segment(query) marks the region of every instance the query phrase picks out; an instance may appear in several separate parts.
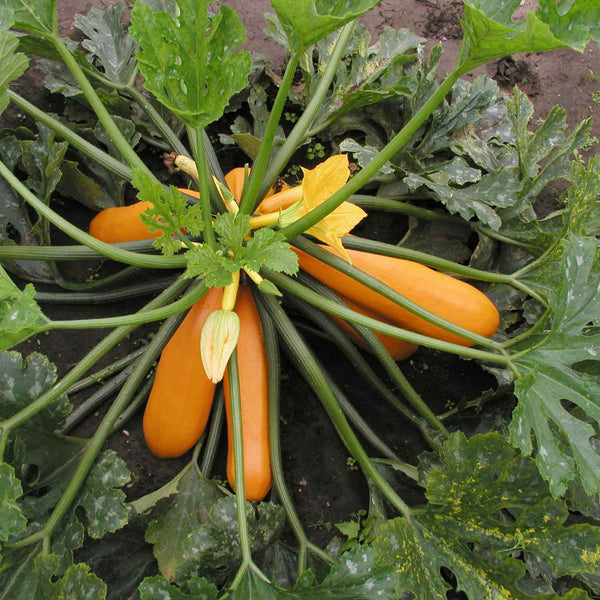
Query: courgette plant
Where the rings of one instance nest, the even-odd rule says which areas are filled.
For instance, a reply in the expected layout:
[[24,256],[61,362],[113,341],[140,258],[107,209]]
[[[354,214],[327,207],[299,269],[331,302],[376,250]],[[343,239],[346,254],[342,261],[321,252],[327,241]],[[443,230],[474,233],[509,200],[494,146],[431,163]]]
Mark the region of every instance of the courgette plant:
[[[600,163],[596,157],[584,163],[579,151],[589,145],[589,121],[568,130],[563,109],[556,108],[532,131],[532,104],[518,89],[507,98],[485,77],[469,84],[459,78],[484,63],[511,54],[569,48],[579,51],[600,38],[600,6],[586,0],[540,0],[536,13],[513,19],[519,0],[465,0],[462,42],[455,67],[439,84],[436,75],[439,46],[426,53],[416,35],[388,29],[374,47],[356,20],[378,1],[272,0],[271,34],[289,50],[289,61],[272,98],[255,81],[261,66],[241,46],[246,34],[234,11],[222,3],[214,13],[207,0],[135,0],[128,32],[121,26],[122,4],[74,20],[85,40],[78,45],[58,35],[56,0],[7,0],[0,8],[0,112],[12,103],[39,123],[39,136],[20,130],[1,132],[1,259],[6,269],[33,281],[50,281],[68,291],[40,293],[29,282],[21,290],[2,268],[0,284],[0,537],[0,598],[397,598],[444,599],[451,588],[473,600],[504,598],[588,598],[600,595],[600,457],[598,453],[600,320],[598,255]],[[270,456],[274,490],[271,501],[252,506],[245,498],[240,381],[234,339],[211,374],[228,367],[236,493],[209,479],[224,411],[217,401],[207,436],[198,442],[186,467],[165,486],[127,503],[121,487],[131,479],[124,461],[103,444],[146,400],[156,359],[188,310],[215,286],[235,297],[239,273],[254,287],[268,362]],[[280,343],[321,402],[346,448],[369,482],[369,517],[340,526],[348,540],[324,550],[310,541],[284,480],[279,436]],[[454,424],[462,410],[489,411],[485,396],[440,416],[421,399],[376,333],[480,362],[498,378],[498,394],[511,390],[516,398],[514,410],[470,438]],[[350,263],[348,249],[417,263],[481,284],[500,310],[502,326],[492,338],[451,322]],[[334,342],[377,395],[370,402],[389,402],[398,411],[398,422],[416,426],[430,447],[414,465],[402,461],[367,423],[326,372],[302,329],[310,322]],[[128,184],[151,206],[141,218],[154,239],[107,244],[74,225],[51,204],[58,193],[98,209],[121,204]],[[395,304],[461,342],[415,332],[345,305],[327,285],[298,272],[298,255],[291,246]],[[144,533],[158,564],[139,562],[109,588],[76,554],[85,542],[118,531]],[[102,327],[113,330],[58,381],[51,361],[37,353],[25,359],[10,348],[43,331]],[[300,195],[291,207],[260,216],[254,213],[303,146],[319,139],[334,155],[303,174]],[[44,57],[55,89],[80,102],[69,109],[73,121],[42,111],[8,87],[28,69],[28,55]],[[122,316],[62,321],[48,319],[40,307],[45,302],[101,302],[155,293],[140,311]],[[393,244],[347,235],[362,216],[360,208],[409,215],[414,226],[403,243]],[[248,153],[238,204],[229,190],[207,129]],[[453,260],[425,251],[431,232],[453,227],[478,238],[475,254]],[[173,163],[192,177],[186,193],[162,184],[163,167],[149,167],[138,152],[140,142],[174,154]],[[86,377],[96,363],[141,324],[162,322],[147,346]],[[67,280],[56,263],[100,258],[126,265],[111,275],[86,283]],[[557,211],[539,220],[534,204],[543,187],[559,178],[570,182]],[[73,426],[115,390],[119,391],[90,439],[68,436]],[[335,318],[347,321],[378,360],[376,368],[357,350]],[[254,122],[240,116],[227,131],[223,113],[245,101]],[[178,271],[176,277],[123,285],[150,269]],[[405,498],[394,472],[413,480],[423,493]],[[68,397],[98,381],[104,385],[74,408]],[[213,335],[205,366],[226,348],[223,335]],[[51,245],[50,225],[72,238],[72,246]],[[277,542],[286,519],[296,544]],[[356,158],[351,178],[342,149]],[[82,124],[78,111],[95,117],[94,127]],[[290,127],[284,116],[293,108],[299,114]],[[378,455],[371,457],[360,438]]]

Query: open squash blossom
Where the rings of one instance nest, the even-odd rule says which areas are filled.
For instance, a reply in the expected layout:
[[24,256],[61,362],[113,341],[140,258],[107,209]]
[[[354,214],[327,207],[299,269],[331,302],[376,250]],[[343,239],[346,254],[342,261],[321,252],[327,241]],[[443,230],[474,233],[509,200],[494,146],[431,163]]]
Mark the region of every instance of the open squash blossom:
[[222,380],[229,359],[238,342],[240,327],[240,321],[238,316],[235,312],[226,310],[217,310],[210,314],[206,321],[202,330],[200,346],[202,361],[207,376],[214,384]]
[[[281,213],[279,221],[280,226],[285,226],[305,215],[325,201],[345,185],[350,175],[347,155],[341,154],[332,156],[311,170],[303,168],[302,199]],[[342,245],[341,238],[352,230],[368,214],[359,207],[348,202],[342,204],[314,226],[310,228],[306,232],[335,249],[346,261],[351,262],[350,257]]]

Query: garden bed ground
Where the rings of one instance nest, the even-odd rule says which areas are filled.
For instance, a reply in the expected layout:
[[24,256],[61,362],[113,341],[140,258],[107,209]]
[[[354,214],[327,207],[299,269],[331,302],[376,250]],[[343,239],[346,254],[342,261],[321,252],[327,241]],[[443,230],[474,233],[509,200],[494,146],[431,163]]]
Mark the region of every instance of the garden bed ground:
[[[282,408],[283,455],[287,479],[310,537],[319,544],[326,543],[333,534],[332,523],[344,520],[368,504],[368,493],[362,476],[354,467],[323,410],[302,380],[284,364]],[[559,103],[568,110],[570,125],[595,114],[594,134],[600,137],[600,63],[598,49],[590,47],[582,56],[567,50],[546,54],[518,56],[493,62],[482,70],[508,90],[516,83],[534,101],[539,116],[543,118],[553,105]],[[409,27],[433,42],[442,41],[445,51],[441,72],[449,69],[459,42],[461,3],[457,0],[384,0],[364,20],[376,36],[385,27]],[[441,412],[455,403],[472,398],[493,385],[493,378],[467,362],[451,356],[434,355],[431,351],[421,350],[404,365],[405,374],[436,412]],[[322,359],[359,411],[374,421],[388,424],[384,439],[400,456],[411,462],[425,446],[417,432],[403,423],[387,408],[375,405],[371,392],[363,387],[344,361],[336,361],[336,354],[325,340],[321,342]],[[127,430],[113,435],[108,444],[125,459],[136,478],[128,492],[131,498],[138,497],[170,480],[188,458],[165,461],[153,457],[145,446],[139,417],[127,424]],[[30,341],[19,348],[22,352],[41,351],[57,363],[59,375],[64,373],[104,335],[103,331],[66,332],[60,331]],[[268,0],[229,0],[248,29],[247,48],[269,54],[277,68],[283,64],[282,50],[262,33],[263,13],[271,10]],[[15,84],[15,89],[45,108],[52,107],[56,100],[48,95],[38,80],[25,79]],[[73,12],[84,12],[94,3],[87,0],[59,0],[64,34],[77,38],[71,24]],[[96,315],[107,316],[128,313],[142,305],[142,300],[96,307]],[[143,343],[151,328],[147,327],[137,336],[121,343],[111,355],[111,361]],[[88,309],[69,306],[52,306],[45,311],[52,318],[75,318]],[[375,221],[369,225],[371,237],[387,237],[387,224]],[[94,430],[102,415],[94,415],[76,432],[82,436]],[[5,127],[20,124],[19,115],[9,111],[3,118]],[[223,451],[215,468],[215,477],[225,480]],[[97,5],[106,7],[113,0],[96,0]],[[90,213],[79,212],[82,227]]]

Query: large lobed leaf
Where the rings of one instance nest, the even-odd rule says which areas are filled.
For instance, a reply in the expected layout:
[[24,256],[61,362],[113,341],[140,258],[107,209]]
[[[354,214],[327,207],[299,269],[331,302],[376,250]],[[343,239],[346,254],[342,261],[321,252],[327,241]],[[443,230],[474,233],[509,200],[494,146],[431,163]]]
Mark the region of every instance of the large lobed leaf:
[[24,54],[15,51],[19,43],[17,37],[6,30],[11,23],[12,19],[12,14],[9,7],[4,7],[0,9],[0,64],[2,67],[0,70],[0,115],[5,110],[9,103],[7,92],[9,83],[17,79],[24,73],[28,66],[29,62],[27,58]]
[[[592,438],[597,434],[593,423],[600,425],[600,383],[597,376],[600,357],[600,274],[598,270],[599,247],[597,240],[570,235],[563,242],[564,253],[561,262],[562,285],[549,299],[553,314],[551,326],[547,332],[532,336],[526,341],[525,354],[514,362],[522,374],[515,384],[515,392],[519,400],[510,427],[512,441],[527,455],[533,452],[532,433],[537,441],[537,463],[544,478],[548,480],[554,495],[564,494],[568,481],[580,477],[586,491],[590,494],[600,493],[600,455],[596,452]],[[579,368],[578,364],[588,364],[588,370]]]
[[557,4],[556,0],[540,0],[538,10],[534,13],[529,13],[522,21],[514,21],[512,17],[516,8],[521,4],[520,0],[506,0],[502,2],[495,0],[465,0],[465,15],[462,24],[467,42],[459,59],[466,70],[499,57],[524,52],[540,52],[568,46],[582,52],[590,39],[600,42],[600,4],[592,0],[574,0]]
[[15,27],[21,30],[42,35],[52,33],[55,29],[56,4],[57,0],[6,0],[8,7],[14,9],[14,21]]
[[[527,594],[517,583],[526,575],[526,564],[510,557],[513,552],[523,552],[546,563],[555,577],[599,572],[600,566],[596,559],[600,550],[600,528],[585,524],[565,525],[568,514],[566,503],[549,497],[547,484],[540,477],[534,461],[519,454],[503,437],[496,433],[475,436],[469,440],[461,433],[455,433],[445,442],[439,455],[425,455],[421,463],[420,478],[426,489],[428,505],[413,518],[387,521],[376,529],[373,545],[382,561],[391,559],[399,576],[397,592],[411,591],[418,600],[445,600],[449,585],[440,570],[445,566],[456,578],[456,589],[464,592],[470,600],[524,599],[534,597],[547,599],[558,598],[546,583],[545,595]],[[584,592],[574,589],[565,598],[588,598]]]
[[296,52],[305,50],[309,46],[366,12],[378,4],[381,0],[315,0],[271,0],[271,3],[288,38],[290,48]]
[[131,15],[131,34],[140,47],[137,54],[140,70],[146,79],[145,86],[162,103],[187,124],[194,127],[204,127],[221,117],[232,96],[246,87],[251,66],[251,58],[249,52],[237,50],[245,38],[245,31],[234,10],[222,4],[218,15],[209,17],[208,8],[211,2],[207,0],[177,0],[178,17],[164,11],[154,12],[142,1],[137,0]]

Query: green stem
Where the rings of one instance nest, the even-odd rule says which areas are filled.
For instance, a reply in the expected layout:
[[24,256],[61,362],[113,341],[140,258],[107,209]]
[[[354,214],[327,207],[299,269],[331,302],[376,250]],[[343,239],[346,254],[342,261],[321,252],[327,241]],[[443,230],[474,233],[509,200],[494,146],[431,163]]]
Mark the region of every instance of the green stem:
[[[279,348],[276,330],[272,320],[262,302],[259,293],[257,305],[260,315],[268,366],[269,416],[269,439],[271,466],[274,486],[287,519],[299,546],[297,571],[300,576],[306,569],[306,556],[307,550],[315,551],[314,547],[310,542],[297,513],[285,482],[282,464],[280,426],[280,371]],[[329,563],[333,562],[330,556],[318,548],[316,554]]]
[[[417,416],[397,398],[393,394],[375,372],[354,345],[330,317],[321,311],[316,310],[313,306],[305,302],[296,296],[290,296],[285,299],[296,306],[325,333],[324,338],[334,343],[346,357],[352,366],[359,371],[372,388],[378,392],[385,398],[405,417],[419,427],[422,425]],[[323,285],[312,286],[313,281],[307,281],[308,278],[300,277],[299,281],[323,296],[335,301],[342,305],[344,304]]]
[[189,152],[179,138],[154,107],[145,95],[132,85],[124,88],[123,91],[128,95],[139,105],[159,131],[168,144],[172,151],[181,154],[189,156]]
[[195,146],[197,150],[196,159],[196,164],[198,172],[199,183],[200,202],[202,209],[204,240],[209,247],[214,250],[216,249],[216,242],[212,220],[212,211],[209,192],[209,181],[210,175],[206,160],[205,144],[204,137],[205,132],[203,128],[199,129],[191,130],[195,140]]
[[271,156],[273,142],[287,99],[288,93],[292,85],[299,59],[299,54],[293,54],[288,63],[277,93],[260,145],[258,153],[253,163],[252,170],[249,178],[244,187],[240,204],[240,212],[244,214],[251,214],[260,200],[259,195],[263,178]]
[[418,469],[412,465],[403,461],[392,459],[381,459],[375,458],[372,459],[374,463],[388,466],[395,470],[404,473],[408,477],[414,481],[418,482]]
[[81,68],[59,35],[56,34],[48,37],[77,82],[90,106],[97,116],[104,129],[128,164],[133,168],[138,168],[150,173],[152,173],[134,150],[122,133],[120,129],[100,99]]
[[318,308],[341,318],[366,327],[373,330],[399,339],[468,358],[506,365],[510,365],[510,357],[443,341],[393,326],[373,318],[368,317],[323,297],[302,285],[290,277],[264,269],[266,277],[282,289],[300,297]]
[[72,146],[98,163],[116,175],[126,180],[130,180],[131,176],[131,170],[129,166],[123,163],[89,142],[74,132],[57,119],[44,112],[10,89],[7,92],[8,97],[14,104],[37,120],[51,129],[61,138],[65,140]]
[[233,449],[238,532],[242,557],[242,563],[238,572],[232,583],[231,588],[236,589],[246,569],[252,563],[252,555],[247,521],[246,508],[244,474],[243,441],[240,388],[238,363],[236,350],[234,350],[228,364],[228,375],[230,398],[230,410],[232,425]]
[[290,352],[297,357],[305,378],[322,403],[336,429],[340,438],[353,457],[357,460],[365,475],[373,481],[396,510],[409,519],[411,515],[410,508],[396,493],[390,484],[379,472],[356,437],[337,401],[323,373],[320,369],[310,349],[298,333],[278,302],[273,296],[264,295],[262,299],[280,334],[285,344],[290,348]]
[[533,247],[529,244],[517,241],[507,236],[493,230],[476,221],[466,221],[462,218],[423,208],[410,203],[399,201],[392,196],[384,198],[360,194],[354,194],[348,200],[352,203],[363,208],[412,216],[430,221],[439,222],[468,227],[480,234],[497,241],[528,249]]
[[223,388],[221,387],[213,403],[213,407],[211,413],[211,422],[207,437],[205,448],[200,469],[203,476],[209,478],[211,475],[219,446],[224,419],[225,411],[224,397]]
[[354,22],[350,22],[343,27],[336,41],[335,46],[321,80],[313,96],[284,143],[272,159],[265,173],[258,197],[264,197],[292,156],[300,144],[304,141],[306,133],[321,108],[344,54],[354,26]]
[[396,136],[364,167],[339,190],[327,200],[304,216],[283,229],[282,232],[288,239],[292,239],[315,225],[368,183],[385,163],[396,155],[413,137],[430,116],[433,111],[443,100],[458,79],[461,73],[456,70],[451,72],[422,107],[408,122]]
[[[63,278],[59,285],[64,289],[72,291],[89,293],[93,291],[108,287],[134,277],[142,273],[145,269],[135,266],[128,266],[113,274],[99,279],[95,279],[91,281],[79,282],[68,281]],[[75,248],[83,248],[88,249],[83,246],[79,246]],[[51,247],[45,247],[47,251]]]
[[518,335],[513,338],[509,339],[503,343],[503,347],[506,348],[511,347],[522,342],[529,337],[543,328],[548,319],[552,314],[552,310],[547,308],[543,315],[528,329],[519,335]]
[[19,179],[15,177],[5,164],[0,161],[0,176],[4,177],[17,193],[33,208],[41,215],[73,239],[104,256],[113,260],[142,267],[157,268],[177,268],[185,265],[186,259],[182,256],[175,257],[155,256],[144,255],[120,249],[115,245],[104,243],[81,230],[62,217],[34,195]]
[[[107,336],[84,357],[79,362],[74,368],[57,383],[45,392],[41,396],[18,412],[0,423],[0,460],[2,460],[9,436],[12,430],[20,425],[60,398],[62,394],[66,393],[70,387],[110,350],[136,328],[132,326],[126,326],[118,328]],[[170,287],[140,310],[140,313],[162,306],[180,294],[190,282],[182,279],[176,282]]]
[[165,319],[177,314],[187,309],[200,300],[207,290],[205,284],[200,284],[187,294],[180,299],[168,305],[141,313],[136,313],[122,316],[91,319],[84,319],[60,321],[51,321],[47,324],[43,325],[38,331],[43,331],[53,329],[77,329],[108,328],[117,327],[125,325],[132,325],[136,326],[142,324]]
[[130,365],[119,373],[109,381],[103,384],[101,388],[84,401],[77,405],[71,413],[66,418],[63,426],[60,431],[61,435],[65,435],[83,420],[87,417],[88,414],[100,406],[121,387],[132,373],[134,366]]
[[106,367],[83,379],[81,379],[67,390],[67,395],[73,395],[87,388],[100,383],[109,376],[113,375],[129,365],[140,356],[144,352],[144,348],[141,348],[114,362]]
[[72,293],[36,292],[35,297],[36,302],[45,303],[76,304],[102,304],[122,301],[137,297],[144,296],[163,290],[173,283],[176,277],[169,277],[137,284],[103,292],[78,292]]
[[293,240],[293,244],[317,259],[354,279],[372,290],[382,295],[409,312],[418,316],[426,321],[458,336],[487,348],[500,351],[501,347],[498,343],[484,336],[475,333],[463,327],[449,321],[428,310],[394,290],[368,273],[353,266],[341,258],[302,237]]
[[82,485],[104,443],[111,433],[114,425],[128,403],[131,397],[176,328],[179,322],[176,317],[165,322],[147,347],[145,352],[136,365],[130,376],[90,440],[65,490],[57,503],[44,527],[38,532],[20,540],[14,546],[24,546],[45,538],[50,538],[77,496]]
[[145,402],[152,388],[154,381],[154,375],[147,378],[147,380],[131,402],[123,411],[119,416],[112,428],[111,433],[114,433],[123,427],[127,422],[141,407]]
[[[435,430],[447,436],[448,431],[440,420],[424,401],[407,379],[398,365],[383,344],[371,330],[365,327],[350,323],[363,338],[402,394],[424,420],[416,419],[412,413],[408,411],[409,417],[419,428],[424,437],[433,448],[437,448],[438,444],[433,440],[426,424],[430,425]],[[306,276],[301,274],[299,280],[321,296],[344,306],[343,302],[325,286],[316,280],[311,280]],[[384,395],[388,402],[403,414],[407,411],[406,407],[389,391],[381,381],[381,385],[388,393]]]

